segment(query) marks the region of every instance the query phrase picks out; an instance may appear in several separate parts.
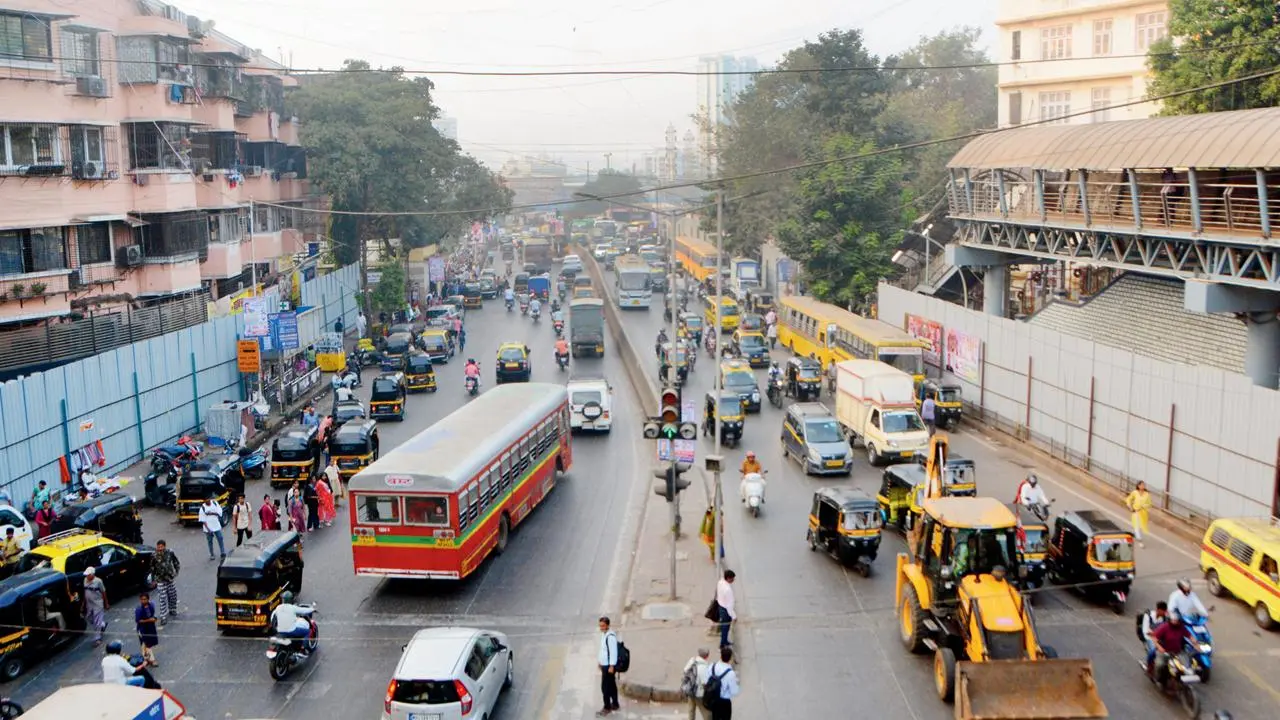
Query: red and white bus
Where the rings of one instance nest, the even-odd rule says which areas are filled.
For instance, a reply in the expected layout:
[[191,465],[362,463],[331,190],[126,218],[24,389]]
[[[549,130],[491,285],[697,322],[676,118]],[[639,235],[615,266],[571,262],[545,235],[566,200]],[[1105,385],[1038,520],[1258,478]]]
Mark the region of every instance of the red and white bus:
[[554,487],[558,472],[567,472],[571,466],[570,411],[565,385],[538,383],[512,383],[493,388],[389,452],[351,478],[348,488],[355,574],[397,578],[462,579],[474,571],[490,553],[504,551],[511,532]]

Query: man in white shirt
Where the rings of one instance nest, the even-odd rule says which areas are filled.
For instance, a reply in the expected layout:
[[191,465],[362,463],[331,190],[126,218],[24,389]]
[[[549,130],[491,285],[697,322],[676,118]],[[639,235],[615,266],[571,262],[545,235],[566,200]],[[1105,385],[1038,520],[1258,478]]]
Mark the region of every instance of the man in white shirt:
[[215,537],[216,538],[221,558],[225,559],[226,555],[222,529],[222,507],[215,499],[211,498],[200,507],[198,519],[202,526],[205,533],[209,554],[209,559],[214,561],[213,545]]
[[1045,494],[1043,489],[1038,483],[1038,479],[1035,475],[1031,475],[1027,478],[1027,482],[1022,485],[1019,492],[1019,504],[1025,507],[1030,508],[1038,505],[1047,507],[1049,501]]
[[733,656],[731,647],[722,647],[720,651],[720,661],[711,665],[708,671],[708,681],[715,677],[718,681],[719,687],[719,701],[713,703],[711,710],[711,720],[731,720],[732,712],[732,699],[740,693],[739,681],[735,671],[730,663]]
[[732,587],[737,574],[731,570],[725,570],[723,577],[717,584],[716,595],[716,600],[719,610],[719,622],[722,648],[728,647],[732,645],[729,638],[731,624],[736,618],[734,593]]
[[616,666],[618,659],[618,641],[616,633],[610,629],[611,622],[609,617],[603,615],[599,620],[599,629],[601,633],[600,647],[598,653],[598,664],[601,671],[602,709],[596,713],[596,717],[604,717],[620,709],[618,697]]
[[142,687],[146,681],[143,676],[134,674],[147,665],[145,661],[135,666],[122,656],[122,643],[116,639],[107,644],[106,653],[101,662],[104,683],[111,684],[118,684]]
[[271,624],[275,629],[276,634],[282,637],[293,638],[307,638],[310,634],[310,623],[307,619],[314,612],[314,608],[300,606],[293,604],[294,596],[291,591],[285,591],[282,595],[281,602],[273,611],[271,617]]
[[682,672],[682,688],[689,699],[690,706],[689,713],[689,720],[696,720],[700,717],[704,720],[710,720],[710,711],[703,704],[704,691],[710,667],[710,651],[705,648],[700,648],[695,656],[688,661]]
[[1196,594],[1192,589],[1189,579],[1183,578],[1178,580],[1176,589],[1170,595],[1168,601],[1168,612],[1171,614],[1177,612],[1186,622],[1198,617],[1208,617],[1208,611]]

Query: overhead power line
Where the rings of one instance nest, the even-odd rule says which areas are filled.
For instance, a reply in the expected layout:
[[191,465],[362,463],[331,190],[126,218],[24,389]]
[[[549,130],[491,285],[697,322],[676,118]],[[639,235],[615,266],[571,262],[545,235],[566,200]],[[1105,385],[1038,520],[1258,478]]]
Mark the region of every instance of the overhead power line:
[[[980,130],[944,137],[904,144],[832,158],[789,165],[771,169],[741,173],[730,176],[665,184],[623,193],[603,194],[589,198],[565,200],[552,203],[513,205],[508,210],[523,210],[543,208],[549,205],[568,205],[599,202],[665,191],[698,187],[706,188],[719,186],[732,182],[770,176],[866,159],[879,156],[1008,132],[1039,125],[1058,124],[1065,120],[1168,99],[1279,75],[1280,68],[1273,68],[1244,76],[1162,94],[1024,123],[1016,126]],[[500,208],[478,208],[466,210],[452,210],[409,212],[376,212],[331,210],[295,207],[277,203],[254,201],[259,205],[281,207],[301,212],[373,217],[428,217],[458,215],[481,216],[492,214]]]

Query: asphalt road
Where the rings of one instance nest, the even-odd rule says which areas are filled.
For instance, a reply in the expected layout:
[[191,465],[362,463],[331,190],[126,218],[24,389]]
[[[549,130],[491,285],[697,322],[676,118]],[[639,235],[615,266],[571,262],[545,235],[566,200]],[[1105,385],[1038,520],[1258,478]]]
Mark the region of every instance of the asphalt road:
[[[852,477],[806,477],[794,462],[783,461],[780,443],[782,412],[765,401],[761,413],[748,416],[743,444],[737,449],[725,449],[726,466],[738,467],[747,450],[754,450],[769,474],[765,511],[755,520],[737,506],[739,476],[736,471],[725,474],[727,559],[736,572],[740,618],[739,652],[744,654],[744,694],[733,710],[740,718],[819,717],[932,720],[952,717],[952,709],[939,701],[933,689],[931,656],[910,656],[902,647],[894,613],[894,557],[906,547],[901,537],[887,531],[870,579],[842,568],[825,554],[809,552],[804,536],[813,490],[825,486],[855,486],[875,495],[883,471],[869,467],[859,446]],[[1166,717],[1180,711],[1146,681],[1138,664],[1141,650],[1134,633],[1134,615],[1168,596],[1178,576],[1192,577],[1205,604],[1216,603],[1212,621],[1217,655],[1212,683],[1203,688],[1205,715],[1228,708],[1237,719],[1275,717],[1280,703],[1280,634],[1259,631],[1248,609],[1234,601],[1211,598],[1200,583],[1195,546],[1158,532],[1137,555],[1137,576],[1126,615],[1120,616],[1062,590],[1050,590],[1034,610],[1044,643],[1054,646],[1062,657],[1089,657],[1112,719]],[[1009,500],[1034,462],[1006,441],[968,428],[952,435],[952,452],[976,460],[981,494]],[[649,357],[664,315],[658,305],[649,311],[624,311],[623,325],[636,350]],[[1043,468],[1034,468],[1059,510],[1104,506],[1099,498],[1056,479]],[[712,387],[715,364],[703,349],[686,391],[699,399]],[[713,448],[705,438],[699,445],[699,460]],[[1124,523],[1115,504],[1103,507]],[[766,371],[756,371],[763,394]],[[834,407],[824,391],[823,402]]]
[[[636,405],[617,356],[607,350],[604,360],[575,360],[573,371],[614,378],[614,434],[575,439],[574,467],[542,505],[515,532],[506,554],[489,560],[478,573],[462,583],[383,581],[354,577],[345,513],[334,526],[305,536],[305,582],[299,601],[319,603],[322,651],[284,682],[272,682],[267,671],[264,639],[218,635],[212,611],[216,563],[208,560],[201,530],[173,525],[171,514],[145,510],[144,530],[149,544],[164,538],[184,562],[178,582],[183,615],[162,630],[157,677],[198,718],[378,718],[387,683],[404,643],[420,627],[451,624],[492,628],[510,634],[516,658],[517,684],[504,697],[493,720],[527,718],[565,717],[563,708],[590,708],[597,677],[565,670],[566,660],[594,646],[600,610],[618,607],[629,543],[622,538],[636,507],[635,443],[626,439],[639,436]],[[483,364],[483,390],[493,387],[493,357],[500,342],[521,340],[533,350],[533,380],[563,383],[568,376],[553,364],[554,333],[546,315],[540,325],[504,310],[501,301],[488,300],[485,308],[467,313],[468,353]],[[100,654],[86,639],[38,665],[3,691],[29,707],[60,685],[101,681]],[[410,396],[406,421],[381,423],[383,449],[394,447],[463,404],[463,356],[437,368],[439,392]],[[109,634],[137,652],[132,620],[135,598],[111,609]],[[266,480],[251,482],[247,492],[256,510],[266,489]],[[368,369],[360,392],[365,399],[375,369]]]

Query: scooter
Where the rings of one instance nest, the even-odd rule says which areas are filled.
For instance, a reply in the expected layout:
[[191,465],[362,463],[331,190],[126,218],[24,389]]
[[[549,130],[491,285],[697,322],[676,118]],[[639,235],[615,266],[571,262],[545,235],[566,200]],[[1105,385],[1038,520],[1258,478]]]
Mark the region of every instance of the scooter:
[[566,352],[565,354],[557,354],[556,360],[559,368],[562,372],[567,370],[569,363],[569,356]]
[[156,472],[166,472],[170,467],[180,474],[186,466],[200,457],[203,452],[203,445],[184,436],[174,445],[158,447],[153,450],[151,461],[152,469]]
[[765,481],[764,476],[769,472],[766,470],[761,473],[748,473],[743,478],[740,492],[744,503],[749,513],[754,517],[759,517],[763,505],[765,501]]
[[343,383],[347,385],[350,388],[358,388],[362,386],[362,378],[360,373],[352,369],[352,365],[348,363],[348,368],[341,378]]
[[1166,673],[1163,683],[1156,680],[1154,669],[1147,671],[1147,679],[1165,695],[1178,700],[1186,717],[1194,719],[1200,717],[1201,701],[1195,686],[1201,682],[1199,675],[1195,673],[1189,653],[1185,652],[1169,656]]
[[512,312],[514,307],[514,300],[508,298],[505,302],[507,312]]
[[[178,475],[171,470],[162,474],[155,472],[148,473],[144,478],[144,495],[142,499],[144,504],[157,508],[172,509],[176,507],[176,492]],[[163,476],[165,484],[160,484]]]
[[318,626],[315,620],[316,609],[314,604],[301,606],[310,609],[306,618],[310,627],[309,637],[305,638],[290,638],[274,635],[270,639],[266,656],[269,661],[269,672],[273,680],[278,681],[283,680],[300,664],[310,658],[318,649]]
[[1193,671],[1199,676],[1201,684],[1206,684],[1210,681],[1212,670],[1213,639],[1207,625],[1208,621],[1207,617],[1197,615],[1183,619],[1192,638],[1186,642],[1186,650],[1190,657]]
[[553,327],[555,334],[557,338],[561,337],[563,334],[564,323],[563,320],[558,320],[553,322]]
[[465,378],[464,384],[466,391],[469,396],[476,396],[478,392],[479,382],[478,378],[469,376]]
[[265,450],[261,449],[255,450],[251,450],[248,448],[241,448],[238,450],[240,467],[242,474],[253,479],[262,479],[267,467],[268,458]]
[[531,314],[532,320],[535,324],[539,322],[541,311],[540,313],[540,309],[532,310]]
[[520,311],[522,315],[528,315],[529,307],[528,303],[520,303]]

